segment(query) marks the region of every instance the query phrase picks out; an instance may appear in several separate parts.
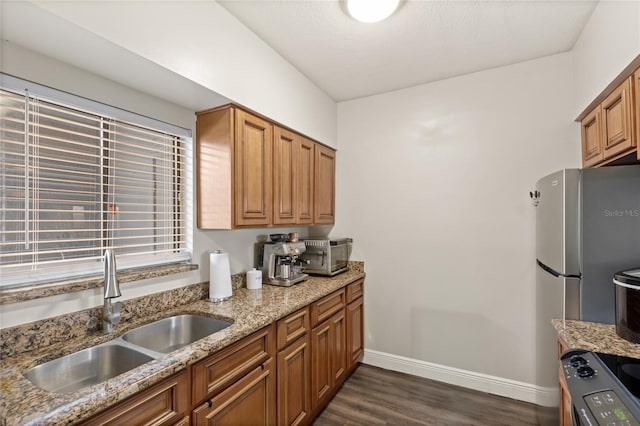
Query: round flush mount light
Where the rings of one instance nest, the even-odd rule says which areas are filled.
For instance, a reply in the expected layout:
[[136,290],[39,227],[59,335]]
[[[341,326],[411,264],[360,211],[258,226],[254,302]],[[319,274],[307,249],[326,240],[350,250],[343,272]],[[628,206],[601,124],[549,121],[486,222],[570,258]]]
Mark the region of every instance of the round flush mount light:
[[367,23],[373,23],[381,21],[390,16],[396,9],[399,3],[399,0],[347,0],[347,9],[350,15],[356,20]]

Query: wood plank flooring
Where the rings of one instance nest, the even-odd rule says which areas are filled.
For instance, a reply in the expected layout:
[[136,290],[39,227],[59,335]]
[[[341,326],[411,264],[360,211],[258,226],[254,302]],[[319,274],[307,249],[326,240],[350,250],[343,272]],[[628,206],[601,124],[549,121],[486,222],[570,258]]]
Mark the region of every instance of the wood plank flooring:
[[433,426],[446,425],[503,426],[537,425],[535,405],[463,388],[435,381],[365,365],[360,365],[351,377],[347,380],[334,398],[314,422],[313,426],[362,425],[426,425]]

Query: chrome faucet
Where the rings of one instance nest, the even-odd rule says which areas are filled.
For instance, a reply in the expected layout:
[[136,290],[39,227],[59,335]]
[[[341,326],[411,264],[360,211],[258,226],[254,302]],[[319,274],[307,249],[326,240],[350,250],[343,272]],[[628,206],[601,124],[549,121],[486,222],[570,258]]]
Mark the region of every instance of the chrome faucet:
[[116,274],[116,266],[115,255],[112,249],[106,249],[104,255],[104,294],[103,317],[103,329],[105,333],[111,332],[114,326],[120,322],[120,316],[121,302],[118,302],[112,305],[111,300],[112,298],[116,298],[121,296],[119,285]]

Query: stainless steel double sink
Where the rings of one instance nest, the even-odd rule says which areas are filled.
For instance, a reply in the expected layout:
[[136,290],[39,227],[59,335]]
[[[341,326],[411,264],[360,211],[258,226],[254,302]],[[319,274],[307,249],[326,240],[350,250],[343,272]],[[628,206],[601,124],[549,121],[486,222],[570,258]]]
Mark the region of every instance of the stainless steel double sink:
[[204,316],[187,314],[169,317],[135,328],[112,340],[53,360],[39,365],[26,371],[23,375],[39,388],[52,392],[74,392],[87,387],[98,384],[124,373],[232,325],[230,322]]

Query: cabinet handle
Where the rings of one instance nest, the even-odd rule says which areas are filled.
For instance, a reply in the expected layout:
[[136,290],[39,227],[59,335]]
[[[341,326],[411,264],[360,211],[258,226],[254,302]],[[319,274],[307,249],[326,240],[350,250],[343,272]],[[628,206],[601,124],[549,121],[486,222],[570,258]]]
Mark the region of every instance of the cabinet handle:
[[213,404],[211,399],[210,399],[206,401],[207,406],[210,408],[211,408]]

